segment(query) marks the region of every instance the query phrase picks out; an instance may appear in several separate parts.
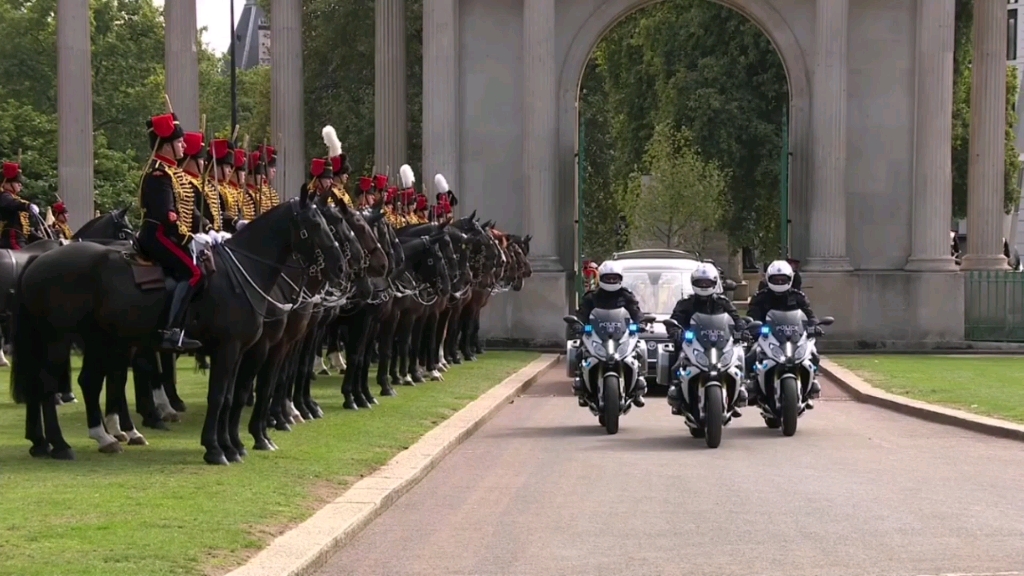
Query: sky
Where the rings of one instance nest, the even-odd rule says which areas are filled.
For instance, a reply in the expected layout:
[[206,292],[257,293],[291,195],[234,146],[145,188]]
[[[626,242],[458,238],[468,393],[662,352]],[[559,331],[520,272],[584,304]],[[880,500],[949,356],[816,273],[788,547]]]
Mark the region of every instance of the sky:
[[[215,53],[220,54],[228,49],[230,42],[231,31],[228,24],[228,19],[230,0],[195,0],[197,8],[197,28],[207,27],[207,31],[204,35],[204,41]],[[235,8],[234,21],[237,23],[241,16],[246,0],[235,0]],[[153,0],[158,7],[163,6],[165,0]],[[187,0],[175,0],[179,1],[189,1]]]

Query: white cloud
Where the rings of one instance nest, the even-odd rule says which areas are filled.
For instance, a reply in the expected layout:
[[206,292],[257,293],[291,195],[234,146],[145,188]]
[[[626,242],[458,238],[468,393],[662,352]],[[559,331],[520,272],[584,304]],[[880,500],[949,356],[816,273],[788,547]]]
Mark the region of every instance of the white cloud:
[[[228,21],[230,0],[195,0],[197,9],[197,28],[207,27],[204,37],[204,41],[214,52],[219,54],[225,52],[230,44],[231,31]],[[247,0],[235,0],[235,9],[234,20],[236,24],[240,18]],[[161,8],[166,0],[154,0],[155,5]],[[190,1],[188,0],[174,0],[178,1]]]

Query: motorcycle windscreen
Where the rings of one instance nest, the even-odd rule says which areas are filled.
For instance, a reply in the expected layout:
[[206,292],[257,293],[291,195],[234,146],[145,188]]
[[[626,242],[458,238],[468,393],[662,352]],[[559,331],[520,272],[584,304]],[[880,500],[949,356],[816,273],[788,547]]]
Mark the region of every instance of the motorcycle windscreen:
[[590,319],[590,324],[593,328],[594,333],[600,340],[605,341],[610,339],[617,341],[626,334],[631,318],[628,312],[625,308],[609,309],[596,309],[591,312]]
[[766,316],[766,323],[770,328],[775,339],[781,344],[788,342],[796,344],[801,338],[806,331],[806,323],[807,319],[804,313],[800,310],[787,311],[775,310],[770,310]]
[[693,332],[695,340],[704,348],[706,355],[713,349],[723,352],[732,337],[734,324],[731,317],[727,314],[710,314],[696,313],[691,318],[689,330]]

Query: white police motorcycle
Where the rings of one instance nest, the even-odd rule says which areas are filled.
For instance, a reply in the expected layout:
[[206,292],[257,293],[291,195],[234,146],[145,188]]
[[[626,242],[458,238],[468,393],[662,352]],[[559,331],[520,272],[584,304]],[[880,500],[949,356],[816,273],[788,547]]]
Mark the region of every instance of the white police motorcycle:
[[691,435],[696,438],[703,437],[708,448],[716,448],[720,445],[723,427],[731,421],[733,408],[737,407],[744,381],[745,348],[735,338],[737,332],[743,334],[747,330],[760,328],[760,323],[752,322],[741,332],[727,313],[714,314],[694,313],[685,332],[677,321],[670,319],[663,321],[670,332],[677,335],[682,332],[681,352],[671,372],[667,367],[669,360],[667,356],[658,358],[659,384],[669,385],[668,402],[675,414],[685,416]]
[[[567,315],[562,318],[569,325],[582,330],[581,338],[569,340],[566,345],[567,375],[575,380],[580,407],[588,407],[609,435],[617,433],[619,426],[619,417],[629,412],[633,405],[636,394],[646,392],[647,348],[639,336],[644,327],[633,322],[626,308],[612,309],[594,309],[590,315],[589,323],[585,325],[575,316]],[[646,325],[655,320],[654,315],[645,315],[643,321]]]
[[782,428],[784,436],[793,436],[797,428],[797,420],[807,409],[811,384],[817,374],[817,369],[811,360],[816,352],[815,336],[823,335],[819,327],[831,325],[835,320],[831,317],[823,317],[814,324],[808,322],[806,315],[800,310],[789,311],[771,310],[759,330],[760,334],[756,344],[757,354],[752,377],[756,381],[758,393],[753,402],[761,408],[761,415],[768,427],[772,429]]

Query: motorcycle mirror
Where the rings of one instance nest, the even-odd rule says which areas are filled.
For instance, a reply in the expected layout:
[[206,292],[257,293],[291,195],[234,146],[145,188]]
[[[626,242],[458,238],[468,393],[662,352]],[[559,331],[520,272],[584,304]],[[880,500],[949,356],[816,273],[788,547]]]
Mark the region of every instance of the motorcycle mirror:
[[563,317],[563,321],[567,324],[572,325],[582,325],[582,322],[576,317],[572,315],[567,315]]
[[756,332],[760,330],[763,324],[759,321],[755,321],[751,320],[748,324],[747,329],[751,332]]
[[722,286],[724,291],[735,291],[737,288],[737,283],[731,280],[727,279],[722,281]]
[[656,321],[656,316],[653,314],[644,314],[642,318],[642,322],[647,323],[652,323]]
[[677,330],[681,330],[681,327],[678,322],[670,318],[663,321],[663,323],[668,329]]
[[828,326],[833,324],[834,322],[834,318],[830,316],[825,316],[827,317],[820,318],[818,322],[819,325]]

